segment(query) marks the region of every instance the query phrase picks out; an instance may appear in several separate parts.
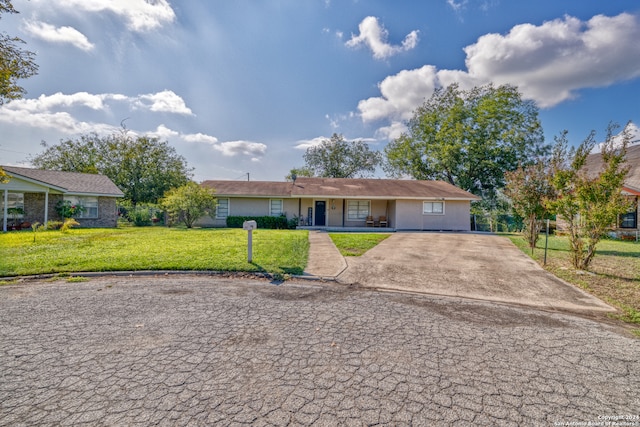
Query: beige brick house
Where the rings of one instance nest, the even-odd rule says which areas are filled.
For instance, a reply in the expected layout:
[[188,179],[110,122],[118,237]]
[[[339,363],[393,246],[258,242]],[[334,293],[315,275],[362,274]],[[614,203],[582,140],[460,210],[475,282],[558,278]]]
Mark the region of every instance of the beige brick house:
[[10,179],[7,183],[0,183],[0,214],[2,218],[2,230],[6,231],[21,224],[38,222],[44,224],[50,220],[61,220],[55,208],[59,201],[67,200],[74,204],[82,205],[85,209],[81,214],[75,217],[82,227],[115,227],[117,223],[116,199],[123,197],[123,192],[107,177],[102,175],[44,170],[9,166],[2,166],[4,170]]
[[300,226],[320,228],[351,228],[377,226],[397,230],[453,230],[468,231],[470,227],[470,202],[480,198],[444,181],[371,179],[311,178],[301,177],[292,182],[238,181],[204,181],[201,186],[215,189],[218,205],[214,218],[202,219],[201,226],[225,227],[227,216],[273,216],[286,215],[287,219],[297,218]]

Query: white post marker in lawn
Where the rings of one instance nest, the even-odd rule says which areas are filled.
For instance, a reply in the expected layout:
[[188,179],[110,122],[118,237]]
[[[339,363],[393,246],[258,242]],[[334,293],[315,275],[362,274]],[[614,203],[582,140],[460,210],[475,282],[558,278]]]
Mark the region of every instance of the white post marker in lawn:
[[248,262],[251,263],[252,261],[252,231],[257,228],[257,224],[255,220],[252,220],[248,221],[244,221],[243,224],[243,229],[248,231]]

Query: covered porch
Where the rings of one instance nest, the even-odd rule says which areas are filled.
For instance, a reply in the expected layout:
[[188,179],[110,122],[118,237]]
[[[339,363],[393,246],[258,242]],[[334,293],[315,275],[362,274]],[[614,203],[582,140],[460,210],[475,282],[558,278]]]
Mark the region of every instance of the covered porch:
[[11,229],[18,229],[24,227],[30,227],[31,223],[38,222],[45,224],[49,221],[50,216],[50,212],[54,207],[56,202],[62,197],[59,189],[53,188],[35,183],[31,183],[17,178],[12,178],[8,183],[0,184],[2,227],[3,233]]
[[388,199],[323,198],[298,198],[298,228],[330,230],[334,229],[344,231],[350,230],[357,231],[394,231],[393,220],[395,216],[396,201]]

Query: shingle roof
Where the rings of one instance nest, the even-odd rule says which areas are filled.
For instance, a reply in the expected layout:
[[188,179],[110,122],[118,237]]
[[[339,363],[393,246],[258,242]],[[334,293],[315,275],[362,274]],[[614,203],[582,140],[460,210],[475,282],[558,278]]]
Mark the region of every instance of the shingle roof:
[[480,198],[470,193],[443,181],[403,180],[377,179],[314,178],[299,177],[295,182],[227,181],[206,181],[201,184],[206,187],[214,188],[217,194],[222,196],[275,197],[313,197],[403,199],[436,198],[470,200],[479,200]]
[[234,195],[260,197],[268,197],[273,196],[286,197],[290,196],[292,183],[288,182],[251,181],[210,180],[202,182],[202,186],[216,189],[216,194],[233,196]]
[[[640,144],[638,145],[634,145],[627,147],[626,160],[626,165],[630,167],[629,172],[625,181],[625,186],[630,188],[631,190],[640,191]],[[600,153],[596,153],[588,155],[585,168],[589,174],[597,173],[598,171],[602,170],[603,165],[602,161],[602,157]]]
[[107,177],[103,175],[71,172],[55,171],[9,166],[1,166],[5,171],[11,175],[27,178],[44,184],[60,188],[70,193],[105,195],[119,197],[124,195],[122,191]]

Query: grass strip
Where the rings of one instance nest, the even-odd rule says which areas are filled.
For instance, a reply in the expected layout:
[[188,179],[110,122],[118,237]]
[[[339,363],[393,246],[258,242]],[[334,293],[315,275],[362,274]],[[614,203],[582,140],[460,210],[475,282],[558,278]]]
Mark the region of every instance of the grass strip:
[[390,236],[388,233],[328,233],[338,249],[343,256],[360,256]]
[[[602,240],[597,247],[597,252],[588,272],[575,270],[571,264],[568,238],[564,236],[550,236],[548,244],[547,263],[544,268],[560,278],[585,290],[611,305],[620,309],[623,314],[617,317],[626,323],[640,324],[640,243],[631,241],[609,240]],[[523,236],[511,234],[506,236],[525,253],[542,265],[544,261],[544,236],[540,237],[533,254]]]
[[169,270],[196,270],[266,272],[274,274],[302,274],[307,262],[309,244],[307,230],[257,230],[253,232],[253,263],[247,263],[247,231],[236,229],[198,229],[151,227],[129,227],[109,229],[73,229],[65,233],[58,231],[38,231],[35,241],[33,232],[23,231],[0,234],[0,277],[68,272],[106,271]]

